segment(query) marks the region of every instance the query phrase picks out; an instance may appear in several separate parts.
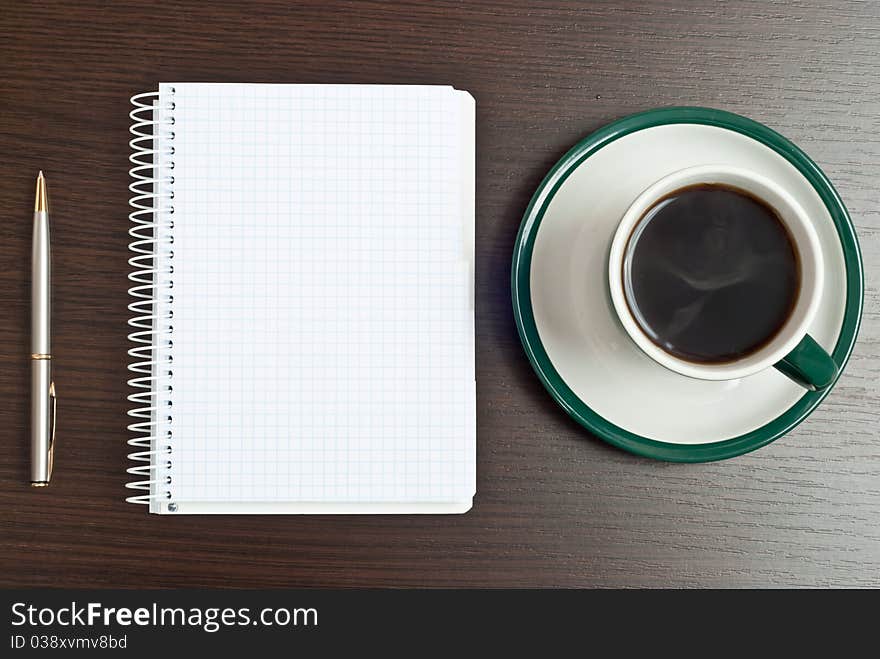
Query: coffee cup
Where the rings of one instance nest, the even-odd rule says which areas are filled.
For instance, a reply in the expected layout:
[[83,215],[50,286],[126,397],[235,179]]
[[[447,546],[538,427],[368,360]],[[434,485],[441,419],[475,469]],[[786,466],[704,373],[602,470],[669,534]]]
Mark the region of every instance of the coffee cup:
[[807,390],[826,389],[837,378],[838,368],[829,354],[807,333],[820,304],[825,271],[819,239],[811,219],[793,196],[771,179],[743,168],[714,164],[687,168],[670,174],[653,183],[634,200],[621,219],[611,243],[608,271],[611,302],[625,331],[642,352],[663,367],[687,377],[714,381],[744,378],[774,367]]

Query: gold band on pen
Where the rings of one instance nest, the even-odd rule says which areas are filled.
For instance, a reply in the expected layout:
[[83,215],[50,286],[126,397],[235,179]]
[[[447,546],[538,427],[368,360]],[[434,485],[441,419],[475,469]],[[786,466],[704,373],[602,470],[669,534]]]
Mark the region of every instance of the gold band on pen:
[[49,360],[53,359],[51,354],[38,353],[32,353],[31,355],[31,359],[34,360]]

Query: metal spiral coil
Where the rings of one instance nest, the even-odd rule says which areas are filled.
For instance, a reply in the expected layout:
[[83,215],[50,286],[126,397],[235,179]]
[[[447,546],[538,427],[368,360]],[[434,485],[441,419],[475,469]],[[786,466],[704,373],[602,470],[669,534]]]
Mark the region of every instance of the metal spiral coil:
[[135,254],[128,261],[133,269],[128,278],[133,283],[128,293],[135,299],[127,306],[133,315],[128,322],[132,330],[127,339],[136,344],[127,352],[133,360],[128,367],[133,375],[127,382],[135,390],[127,399],[135,405],[127,414],[134,419],[127,429],[136,435],[127,442],[134,450],[127,456],[134,464],[126,472],[136,478],[125,487],[141,492],[126,499],[129,503],[147,504],[170,499],[172,438],[170,413],[172,388],[172,301],[171,289],[173,226],[173,145],[158,149],[157,144],[171,144],[175,135],[166,127],[173,125],[174,91],[171,87],[169,101],[160,108],[159,92],[142,93],[132,97],[130,155],[132,184],[128,188],[133,194],[129,201],[132,208],[129,249]]

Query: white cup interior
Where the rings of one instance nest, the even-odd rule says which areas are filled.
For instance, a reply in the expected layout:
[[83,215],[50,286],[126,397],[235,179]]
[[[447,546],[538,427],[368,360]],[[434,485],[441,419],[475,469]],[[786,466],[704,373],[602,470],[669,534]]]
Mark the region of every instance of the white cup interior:
[[[612,303],[626,332],[643,352],[660,364],[685,376],[710,380],[731,380],[749,376],[775,364],[801,341],[818,308],[823,282],[823,265],[818,237],[809,217],[793,197],[775,182],[748,170],[720,165],[703,165],[674,172],[654,183],[636,198],[623,216],[613,238],[609,256],[609,284]],[[687,361],[665,351],[645,334],[631,312],[624,289],[624,260],[630,238],[645,215],[658,200],[678,189],[699,184],[720,184],[744,191],[762,200],[774,209],[788,230],[795,247],[800,268],[800,286],[794,307],[785,324],[768,343],[756,351],[735,360],[712,364]]]

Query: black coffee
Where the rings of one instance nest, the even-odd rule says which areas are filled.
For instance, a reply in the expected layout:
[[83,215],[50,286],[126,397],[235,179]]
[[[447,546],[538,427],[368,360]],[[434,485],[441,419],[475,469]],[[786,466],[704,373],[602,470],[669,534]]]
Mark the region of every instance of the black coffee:
[[701,184],[680,189],[666,196],[648,210],[630,238],[627,248],[623,274],[627,301],[642,330],[660,347],[675,356],[699,363],[725,362],[743,357],[761,348],[781,329],[793,309],[798,293],[800,274],[796,251],[787,230],[772,208],[745,192],[724,186]]

